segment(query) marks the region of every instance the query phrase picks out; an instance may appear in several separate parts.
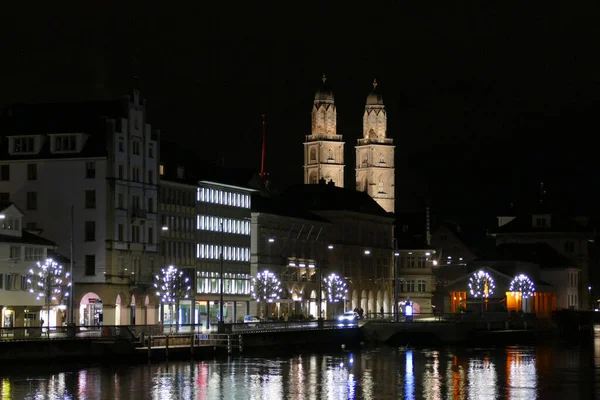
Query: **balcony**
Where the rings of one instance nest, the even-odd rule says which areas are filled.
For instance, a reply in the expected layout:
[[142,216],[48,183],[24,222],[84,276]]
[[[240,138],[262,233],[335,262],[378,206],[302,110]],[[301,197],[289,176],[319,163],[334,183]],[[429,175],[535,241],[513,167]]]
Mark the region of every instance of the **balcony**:
[[142,209],[138,207],[131,207],[130,212],[131,218],[135,221],[133,222],[137,221],[143,223],[147,218],[147,211]]
[[358,145],[360,146],[364,145],[375,144],[392,145],[393,143],[393,139],[389,138],[365,138],[361,139],[358,139]]

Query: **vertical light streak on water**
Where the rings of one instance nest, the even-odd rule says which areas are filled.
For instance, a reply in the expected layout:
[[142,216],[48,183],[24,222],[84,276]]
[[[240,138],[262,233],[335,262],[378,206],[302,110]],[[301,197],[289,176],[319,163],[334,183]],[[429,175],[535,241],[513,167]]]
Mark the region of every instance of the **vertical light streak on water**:
[[405,389],[404,391],[405,395],[405,399],[410,400],[414,400],[415,388],[415,380],[413,370],[414,367],[413,362],[413,354],[412,350],[407,350],[405,354]]
[[488,356],[484,356],[483,360],[477,359],[471,359],[469,362],[468,379],[469,383],[468,398],[473,400],[480,399],[495,399],[497,396],[497,377],[494,363]]
[[509,373],[509,389],[510,399],[532,399],[537,397],[537,374],[535,361],[535,357],[533,356],[524,355],[519,352],[512,356],[508,367]]

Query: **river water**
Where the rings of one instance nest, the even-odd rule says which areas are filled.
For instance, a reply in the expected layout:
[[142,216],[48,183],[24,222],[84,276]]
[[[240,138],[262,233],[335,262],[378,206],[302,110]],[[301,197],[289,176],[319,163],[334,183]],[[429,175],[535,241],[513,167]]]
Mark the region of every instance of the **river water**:
[[0,399],[155,399],[159,400],[182,399],[269,399],[476,399],[562,399],[577,400],[600,398],[596,393],[600,393],[600,329],[595,338],[576,344],[557,343],[544,345],[477,348],[398,348],[384,347],[354,351],[336,351],[329,354],[313,354],[309,353],[266,357],[252,357],[248,356],[206,361],[158,363],[112,367],[56,367],[36,365],[14,368],[8,373],[5,365],[0,372]]

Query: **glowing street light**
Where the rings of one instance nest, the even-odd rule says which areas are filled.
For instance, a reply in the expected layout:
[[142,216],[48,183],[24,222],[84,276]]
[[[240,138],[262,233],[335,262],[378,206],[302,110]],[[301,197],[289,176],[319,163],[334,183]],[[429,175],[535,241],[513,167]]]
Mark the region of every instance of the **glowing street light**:
[[365,250],[364,253],[366,255],[370,255],[371,253],[371,251],[369,250]]
[[275,239],[274,238],[270,238],[269,237],[268,242],[271,243],[275,242]]

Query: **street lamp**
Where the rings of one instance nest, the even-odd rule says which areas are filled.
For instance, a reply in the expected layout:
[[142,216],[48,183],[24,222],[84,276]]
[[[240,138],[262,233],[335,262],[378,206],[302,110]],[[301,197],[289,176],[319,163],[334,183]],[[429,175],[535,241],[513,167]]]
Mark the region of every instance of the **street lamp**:
[[368,250],[364,250],[364,254],[366,255],[370,255],[371,253],[371,251],[367,249]]
[[334,246],[330,244],[329,246],[328,244],[328,249],[331,250],[335,247]]
[[169,230],[168,226],[164,226],[160,229],[162,229],[162,231],[168,231]]
[[399,323],[399,309],[398,305],[399,299],[399,291],[398,284],[399,286],[398,269],[398,265],[400,258],[400,253],[395,251],[394,256],[394,310],[393,308],[394,314],[394,321]]
[[270,243],[274,243],[275,241],[275,239],[273,238],[269,238],[268,241]]

